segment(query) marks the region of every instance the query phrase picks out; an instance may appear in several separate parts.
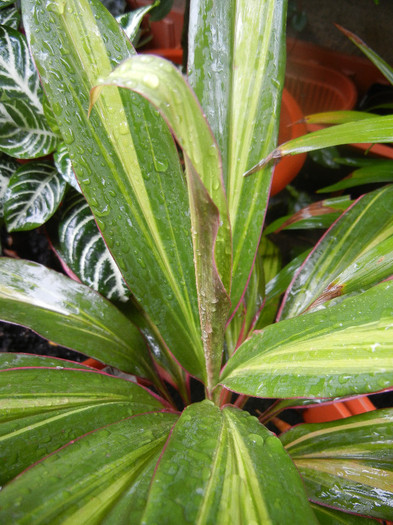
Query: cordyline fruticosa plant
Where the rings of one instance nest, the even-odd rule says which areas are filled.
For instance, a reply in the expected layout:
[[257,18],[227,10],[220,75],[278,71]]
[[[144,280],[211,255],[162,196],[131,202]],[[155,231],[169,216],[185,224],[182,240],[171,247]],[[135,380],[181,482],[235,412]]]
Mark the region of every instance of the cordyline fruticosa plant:
[[[393,386],[393,288],[391,284],[393,229],[393,187],[384,187],[357,200],[328,231],[289,281],[293,265],[269,280],[271,265],[259,256],[267,247],[260,240],[275,157],[346,142],[392,141],[393,117],[377,117],[324,130],[275,150],[284,68],[284,34],[286,7],[285,0],[192,0],[190,14],[188,83],[172,64],[154,56],[137,56],[122,30],[99,2],[86,0],[22,0],[26,33],[44,89],[78,181],[102,236],[133,296],[129,302],[119,306],[80,283],[34,263],[4,258],[0,262],[0,315],[5,320],[29,326],[52,341],[86,354],[129,375],[119,377],[63,360],[5,353],[1,357],[1,470],[0,517],[2,523],[234,523],[369,523],[371,517],[393,519],[392,460],[393,411],[381,410],[333,423],[298,426],[278,438],[263,426],[275,410],[386,389]],[[247,396],[284,399],[258,420],[240,408]],[[190,376],[204,385],[206,400],[191,403]],[[177,389],[186,407],[180,413],[168,392],[169,384]],[[275,303],[287,288],[274,325]]]

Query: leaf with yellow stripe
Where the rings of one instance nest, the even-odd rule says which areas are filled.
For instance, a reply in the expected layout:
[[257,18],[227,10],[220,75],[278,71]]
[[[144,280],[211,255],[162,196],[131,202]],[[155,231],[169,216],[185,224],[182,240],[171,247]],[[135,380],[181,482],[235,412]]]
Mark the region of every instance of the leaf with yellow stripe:
[[389,520],[393,519],[393,409],[383,409],[328,423],[299,425],[279,437],[294,461],[305,482],[310,499],[321,504],[364,515]]

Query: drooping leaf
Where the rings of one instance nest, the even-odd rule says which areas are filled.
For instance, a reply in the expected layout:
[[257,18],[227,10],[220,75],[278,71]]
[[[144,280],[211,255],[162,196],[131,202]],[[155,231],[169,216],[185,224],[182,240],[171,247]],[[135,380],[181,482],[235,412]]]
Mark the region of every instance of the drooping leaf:
[[33,329],[43,336],[61,345],[74,349],[127,372],[148,377],[152,376],[150,360],[145,341],[139,332],[116,307],[89,288],[38,264],[26,261],[3,258],[0,261],[0,319],[23,325]]
[[65,193],[66,187],[66,183],[60,176],[56,168],[50,162],[31,162],[18,168],[10,178],[5,198],[4,209],[5,222],[9,231],[16,231],[31,230],[45,223],[55,212],[59,206]]
[[137,38],[141,22],[146,14],[154,8],[154,4],[144,7],[142,7],[126,13],[117,17],[116,19],[119,23],[130,41],[134,43],[134,40]]
[[331,423],[298,425],[280,437],[286,449],[294,461],[305,482],[309,497],[318,503],[356,513],[391,520],[393,516],[393,414],[392,409],[374,411]]
[[16,161],[11,158],[2,155],[0,158],[0,218],[4,217],[4,207],[6,192],[8,187],[9,181],[14,172],[16,171],[19,166]]
[[20,19],[21,19],[19,11],[13,6],[0,10],[0,25],[9,27],[9,28],[17,30],[20,24]]
[[363,293],[347,299],[334,306],[328,306],[318,311],[276,323],[255,334],[241,346],[229,360],[222,373],[221,384],[230,389],[243,394],[264,397],[300,397],[314,398],[339,397],[377,391],[393,385],[393,344],[391,334],[393,326],[393,283],[387,282],[374,287]]
[[54,162],[57,169],[60,174],[65,181],[77,191],[81,194],[81,190],[73,171],[71,160],[68,154],[68,150],[66,144],[61,143],[57,148],[54,154]]
[[47,523],[68,522],[76,524],[87,523],[93,519],[103,523],[139,523],[154,467],[169,432],[177,417],[173,414],[156,412],[134,416],[89,433],[49,456],[5,487],[0,494],[0,520],[5,522],[11,519],[13,523],[42,521],[44,515]]
[[249,278],[259,241],[269,190],[272,170],[270,166],[263,170],[253,179],[243,179],[242,174],[273,148],[276,143],[278,128],[281,93],[284,76],[284,59],[286,2],[281,0],[274,2],[257,0],[216,2],[198,0],[191,3],[189,35],[189,80],[204,110],[221,152],[233,239],[233,274],[231,298],[233,308],[237,307]]
[[308,229],[321,228],[325,229],[331,226],[333,222],[353,203],[348,195],[337,197],[313,203],[298,211],[291,215],[281,217],[272,223],[264,230],[264,234],[268,235],[272,233],[278,233],[279,231],[293,229]]
[[287,523],[296,515],[299,523],[316,523],[303,489],[301,480],[277,438],[250,415],[228,406],[223,411],[206,401],[188,407],[175,425],[155,473],[148,497],[142,523],[226,524],[245,523]]
[[158,2],[154,2],[152,11],[150,17],[151,21],[157,21],[162,19],[169,14],[169,13],[172,8],[174,1],[175,0],[161,0]]
[[69,267],[79,277],[82,282],[111,300],[127,301],[130,293],[115,262],[106,246],[94,220],[94,218],[84,197],[78,193],[74,193],[65,201],[62,215],[59,225],[60,252]]
[[[2,485],[10,480],[30,465],[72,440],[88,432],[144,411],[156,410],[162,408],[159,401],[135,384],[94,371],[79,364],[62,360],[13,354],[8,358],[7,354],[2,354],[0,362],[1,366],[0,379],[0,395],[2,410],[0,417],[0,456],[2,467],[0,471],[0,481]],[[10,380],[14,386],[11,390],[8,385]]]
[[[49,100],[55,113],[79,183],[93,213],[107,245],[134,295],[158,330],[164,342],[185,369],[205,380],[204,359],[199,319],[187,192],[175,144],[165,123],[146,101],[136,94],[110,87],[104,91],[88,119],[89,92],[100,76],[106,77],[116,65],[133,54],[131,45],[117,23],[97,1],[70,0],[65,10],[63,0],[56,0],[51,4],[52,12],[32,0],[22,0],[23,11],[26,15],[24,23],[31,42],[34,56]],[[55,52],[49,52],[46,48],[48,26]]]
[[268,163],[288,155],[292,155],[317,150],[322,148],[352,143],[388,143],[393,142],[393,116],[388,115],[386,116],[377,116],[353,122],[346,123],[316,131],[309,134],[292,140],[285,143],[274,150],[266,157],[245,173],[244,176],[248,176],[258,171]]
[[382,162],[377,162],[373,165],[363,167],[354,171],[342,180],[336,183],[318,190],[318,193],[337,191],[366,184],[389,182],[393,182],[393,160],[387,160]]
[[364,196],[353,205],[328,231],[316,246],[296,275],[288,291],[282,310],[282,318],[292,317],[306,311],[314,308],[328,300],[355,291],[359,292],[379,282],[393,274],[393,267],[390,261],[390,244],[389,239],[393,233],[393,221],[389,211],[393,205],[393,186],[388,186]]
[[359,48],[371,61],[379,70],[392,85],[393,83],[393,68],[374,51],[361,39],[355,34],[349,31],[341,26],[337,25],[338,28]]

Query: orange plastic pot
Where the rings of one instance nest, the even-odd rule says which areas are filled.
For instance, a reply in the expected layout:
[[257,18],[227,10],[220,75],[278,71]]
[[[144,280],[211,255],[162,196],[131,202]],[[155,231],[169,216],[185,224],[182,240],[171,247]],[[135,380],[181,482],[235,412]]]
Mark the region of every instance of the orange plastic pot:
[[[280,119],[279,137],[277,142],[282,143],[292,139],[306,134],[307,130],[305,124],[302,122],[303,114],[297,102],[285,87],[283,91]],[[298,173],[305,162],[306,154],[289,156],[279,161],[275,167],[271,189],[271,196],[276,195],[290,183]],[[162,49],[146,50],[146,53],[153,53],[163,57],[177,64],[182,64],[182,48],[178,48]]]
[[375,410],[375,407],[367,396],[362,396],[350,400],[318,406],[314,406],[304,410],[303,415],[304,421],[307,423],[319,423],[332,421]]

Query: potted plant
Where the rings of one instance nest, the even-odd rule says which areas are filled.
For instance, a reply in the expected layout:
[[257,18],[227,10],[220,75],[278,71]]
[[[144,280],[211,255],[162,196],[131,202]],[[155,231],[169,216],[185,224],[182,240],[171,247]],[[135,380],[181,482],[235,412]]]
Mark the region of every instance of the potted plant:
[[[0,378],[3,489],[0,493],[0,515],[3,522],[142,523],[303,523],[370,522],[365,516],[392,518],[391,459],[392,410],[383,410],[317,426],[300,425],[279,438],[260,423],[269,419],[268,411],[259,420],[241,408],[249,397],[283,398],[276,410],[392,388],[393,354],[393,290],[390,278],[393,187],[382,188],[356,201],[311,251],[277,273],[277,256],[264,257],[268,243],[260,239],[275,158],[348,141],[390,141],[393,123],[389,116],[323,130],[275,149],[284,67],[286,1],[220,2],[192,1],[188,84],[174,66],[159,57],[138,56],[116,22],[96,0],[22,0],[27,34],[43,86],[77,178],[102,236],[132,296],[127,302],[109,301],[87,286],[37,264],[4,258],[0,262],[0,315],[5,320],[30,326],[42,335],[120,370],[122,374],[110,374],[62,360],[17,354],[2,354]],[[277,299],[286,290],[276,322]],[[180,158],[173,137],[183,152]]]

